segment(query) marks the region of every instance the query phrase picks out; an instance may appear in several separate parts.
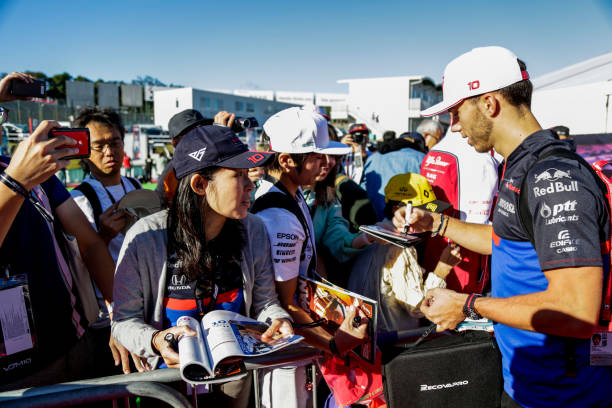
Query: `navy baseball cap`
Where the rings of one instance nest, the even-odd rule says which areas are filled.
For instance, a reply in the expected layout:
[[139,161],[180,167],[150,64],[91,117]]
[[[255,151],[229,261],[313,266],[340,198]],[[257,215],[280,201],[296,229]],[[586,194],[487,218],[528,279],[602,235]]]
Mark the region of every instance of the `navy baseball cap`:
[[187,132],[177,147],[172,161],[177,179],[178,179],[207,167],[215,166],[238,169],[246,169],[266,165],[275,153],[250,151],[246,147],[229,127],[216,125],[206,125],[197,127]]

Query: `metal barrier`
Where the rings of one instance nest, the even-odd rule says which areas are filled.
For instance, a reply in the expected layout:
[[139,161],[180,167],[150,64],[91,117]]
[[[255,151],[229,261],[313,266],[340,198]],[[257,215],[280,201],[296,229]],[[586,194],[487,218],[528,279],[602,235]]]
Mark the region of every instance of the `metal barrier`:
[[160,400],[174,408],[190,408],[192,407],[188,399],[178,391],[166,385],[154,382],[146,381],[148,382],[132,382],[124,384],[94,385],[86,386],[68,391],[64,390],[48,393],[50,394],[40,394],[31,396],[27,394],[19,398],[0,403],[4,407],[16,408],[41,406],[48,407],[58,407],[71,406],[127,397],[132,396],[142,396]]
[[[189,401],[180,393],[172,388],[160,383],[169,383],[182,381],[179,370],[175,369],[159,369],[143,373],[123,374],[38,387],[8,391],[0,393],[0,405],[8,407],[28,407],[45,406],[54,407],[74,405],[119,398],[130,396],[142,396],[154,398],[165,402],[174,407],[191,407]],[[258,384],[257,369],[280,367],[290,363],[311,362],[321,357],[322,351],[303,344],[299,344],[268,355],[250,358],[245,360],[246,369],[254,371],[254,384]],[[415,340],[424,333],[427,327],[421,327],[417,329],[384,333],[379,333],[378,342],[382,345],[389,345],[405,343]],[[313,407],[317,407],[316,394],[316,381],[313,381]],[[256,385],[254,394],[257,408],[260,401],[259,388]],[[315,378],[315,368],[313,364],[312,369],[313,378]]]
[[[175,407],[191,407],[189,401],[177,391],[161,383],[169,383],[182,381],[179,369],[160,369],[142,373],[123,374],[38,387],[8,391],[0,393],[0,405],[10,407],[63,406],[80,404],[139,395],[159,399]],[[288,363],[296,363],[315,360],[322,355],[321,351],[306,345],[299,344],[268,355],[250,358],[245,361],[246,370],[255,370],[263,368],[272,368],[282,366]],[[256,395],[259,387],[255,387]]]

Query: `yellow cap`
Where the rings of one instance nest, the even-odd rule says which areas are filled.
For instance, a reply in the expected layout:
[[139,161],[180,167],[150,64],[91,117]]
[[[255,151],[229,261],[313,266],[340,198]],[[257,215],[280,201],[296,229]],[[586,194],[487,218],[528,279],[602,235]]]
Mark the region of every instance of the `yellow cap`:
[[386,185],[385,190],[385,202],[396,201],[406,203],[412,203],[413,206],[426,209],[432,212],[441,212],[450,206],[450,204],[437,200],[434,192],[430,184],[426,178],[416,173],[406,173],[393,176]]

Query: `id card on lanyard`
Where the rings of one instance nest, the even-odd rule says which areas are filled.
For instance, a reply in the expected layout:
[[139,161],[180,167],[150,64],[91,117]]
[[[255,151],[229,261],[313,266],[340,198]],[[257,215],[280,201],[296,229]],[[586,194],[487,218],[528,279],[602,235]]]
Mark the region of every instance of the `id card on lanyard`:
[[0,278],[0,324],[1,328],[0,347],[0,361],[12,355],[29,350],[33,350],[36,346],[36,340],[33,317],[30,298],[30,294],[26,275],[22,274],[11,276],[6,272]]

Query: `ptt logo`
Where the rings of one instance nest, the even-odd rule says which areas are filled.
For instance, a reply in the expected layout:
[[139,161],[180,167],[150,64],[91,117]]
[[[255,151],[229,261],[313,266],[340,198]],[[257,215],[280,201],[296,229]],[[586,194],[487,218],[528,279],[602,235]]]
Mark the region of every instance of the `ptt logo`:
[[477,89],[480,88],[480,82],[477,80],[469,82],[468,81],[468,86],[471,91],[472,89],[472,91]]
[[563,203],[554,204],[552,208],[545,203],[543,203],[540,210],[540,214],[543,218],[547,218],[551,216],[556,216],[564,212],[573,212],[576,210],[577,202],[576,200],[568,200]]
[[555,181],[559,179],[566,178],[571,178],[570,171],[564,171],[552,168],[550,168],[535,176],[535,184],[543,180],[546,181]]

